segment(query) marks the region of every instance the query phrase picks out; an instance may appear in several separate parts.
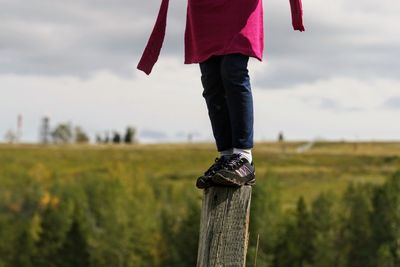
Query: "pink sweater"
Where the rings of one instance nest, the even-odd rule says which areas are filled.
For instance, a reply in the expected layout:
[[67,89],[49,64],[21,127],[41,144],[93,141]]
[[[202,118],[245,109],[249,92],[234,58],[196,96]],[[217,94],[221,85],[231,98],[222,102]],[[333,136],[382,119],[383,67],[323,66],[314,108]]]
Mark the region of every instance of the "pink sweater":
[[[221,55],[233,53],[241,53],[262,60],[264,44],[263,13],[262,0],[188,0],[187,17],[185,35],[185,64],[198,63],[204,61],[213,55]],[[159,56],[165,34],[169,0],[162,0],[159,14],[152,33],[137,68],[149,75]],[[302,19],[302,11],[301,0],[290,0],[292,19],[292,23],[294,30],[304,31]]]

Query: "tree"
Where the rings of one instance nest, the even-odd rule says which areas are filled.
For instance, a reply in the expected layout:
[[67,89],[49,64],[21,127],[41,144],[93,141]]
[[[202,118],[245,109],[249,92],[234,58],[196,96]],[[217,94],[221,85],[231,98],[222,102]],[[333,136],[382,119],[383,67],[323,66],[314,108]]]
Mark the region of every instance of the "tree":
[[285,224],[285,230],[275,249],[275,253],[274,266],[279,267],[305,267],[311,265],[314,251],[313,245],[314,235],[314,231],[311,216],[303,197],[300,197],[298,201],[294,220],[290,220],[290,217]]
[[[276,179],[270,179],[262,180],[258,181],[258,186],[254,187],[252,195],[250,217],[250,234],[249,247],[247,255],[247,261],[253,263],[257,256],[257,266],[262,267],[271,266],[274,258],[273,250],[277,243],[280,239],[278,227],[282,220],[282,215],[280,193],[278,182]],[[257,238],[259,235],[259,245],[257,251]]]
[[70,266],[79,267],[86,267],[90,266],[89,257],[88,246],[85,238],[83,234],[77,221],[73,221],[71,227],[67,233],[64,241],[58,252],[58,256],[55,260],[59,261],[57,265],[59,267],[72,267]]
[[104,140],[104,144],[105,142],[106,144],[110,142],[110,136],[108,131],[106,131]]
[[371,216],[372,231],[374,244],[374,248],[377,254],[376,256],[379,266],[400,266],[400,171],[392,176],[385,184],[375,189],[372,200],[373,212]]
[[176,239],[177,241],[176,246],[178,249],[180,258],[180,262],[182,266],[195,266],[197,261],[197,252],[199,236],[200,220],[200,203],[195,199],[188,199],[187,208],[187,213],[180,225]]
[[127,127],[126,132],[124,138],[124,143],[129,144],[134,143],[136,138],[135,139],[136,135],[136,129],[132,127]]
[[81,127],[77,126],[76,128],[75,126],[75,143],[88,143],[90,140],[87,134],[83,131]]
[[101,135],[97,134],[96,135],[95,139],[97,144],[99,144],[103,143],[103,139],[102,139]]
[[300,251],[299,247],[302,244],[296,244],[295,235],[296,237],[296,224],[292,217],[288,216],[284,222],[283,226],[283,231],[279,238],[278,242],[274,248],[274,255],[273,262],[272,266],[277,267],[302,267],[299,260],[300,256]]
[[303,197],[300,197],[297,206],[297,242],[300,246],[300,253],[301,251],[299,262],[300,260],[300,266],[307,266],[307,264],[311,263],[313,258],[314,251],[313,242],[315,233],[314,232],[314,227],[310,212],[307,207],[307,206]]
[[322,193],[316,198],[312,204],[312,210],[311,215],[313,223],[315,235],[313,242],[313,267],[337,267],[336,259],[335,238],[336,234],[335,227],[336,223],[332,209],[334,198],[335,197],[331,194]]
[[369,185],[360,185],[356,186],[351,184],[344,196],[344,207],[346,208],[343,226],[343,239],[345,251],[342,251],[343,255],[347,260],[347,266],[352,267],[365,267],[374,266],[375,257],[373,251],[372,236],[370,219],[371,205],[370,197],[371,189]]
[[51,135],[53,139],[53,142],[58,144],[60,143],[62,144],[71,143],[73,139],[73,133],[72,128],[70,123],[60,123],[51,133]]
[[27,267],[35,267],[32,263],[32,254],[34,254],[35,250],[34,243],[28,229],[28,227],[27,227],[21,231],[23,232],[17,237],[16,244],[14,244],[14,256],[12,262],[12,266]]
[[114,132],[112,140],[113,143],[119,144],[121,141],[121,137],[119,133],[118,132]]
[[382,267],[395,267],[395,261],[394,257],[392,253],[392,248],[391,250],[390,245],[383,245],[379,248],[377,256],[377,266]]
[[166,253],[161,266],[172,266],[177,267],[192,266],[196,266],[198,241],[199,236],[200,210],[200,204],[197,199],[188,198],[186,204],[187,213],[177,220],[176,211],[165,209],[161,212],[162,232],[164,240],[164,244],[166,244],[168,248],[168,253]]
[[10,129],[10,130],[7,131],[4,137],[7,142],[10,143],[15,143],[17,140],[17,135],[14,131]]

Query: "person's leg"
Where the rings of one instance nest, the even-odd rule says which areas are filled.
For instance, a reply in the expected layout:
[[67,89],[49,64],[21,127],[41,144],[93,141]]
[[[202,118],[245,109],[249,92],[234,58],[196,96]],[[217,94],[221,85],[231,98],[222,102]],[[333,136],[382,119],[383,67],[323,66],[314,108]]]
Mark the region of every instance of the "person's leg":
[[199,64],[201,72],[201,79],[204,90],[202,94],[206,102],[208,110],[208,114],[210,119],[214,137],[216,142],[217,150],[223,155],[231,154],[232,147],[232,138],[231,121],[229,117],[229,113],[225,95],[225,91],[221,76],[221,66],[222,56],[214,56]]
[[223,56],[221,63],[221,74],[223,85],[224,85],[232,133],[232,145],[234,149],[234,154],[238,151],[244,150],[242,154],[251,162],[252,158],[251,153],[249,154],[250,149],[253,148],[253,126],[254,122],[253,115],[253,101],[250,83],[250,79],[247,68],[249,57],[242,54],[231,54]]
[[247,65],[249,57],[241,54],[231,54],[224,56],[221,62],[221,74],[222,80],[225,90],[226,99],[228,108],[232,131],[232,137],[233,153],[220,167],[211,178],[213,184],[218,185],[230,186],[255,185],[255,169],[252,161],[251,150],[253,146],[253,102],[250,84],[250,79],[248,74]]
[[202,176],[198,177],[196,183],[196,187],[203,189],[207,188],[213,185],[211,177],[215,174],[216,171],[220,169],[226,160],[233,152],[232,143],[232,135],[228,109],[225,96],[225,92],[221,77],[220,67],[222,56],[214,56],[204,62],[200,63],[201,77],[202,84],[204,89],[202,94],[205,99],[212,128],[214,137],[216,142],[217,149],[220,153],[220,157],[215,159],[215,161]]

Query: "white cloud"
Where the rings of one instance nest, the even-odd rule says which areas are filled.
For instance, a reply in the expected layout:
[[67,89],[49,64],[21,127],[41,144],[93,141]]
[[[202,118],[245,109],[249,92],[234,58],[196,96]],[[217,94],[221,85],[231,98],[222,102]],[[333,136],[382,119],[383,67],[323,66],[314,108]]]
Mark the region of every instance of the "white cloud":
[[[261,136],[272,138],[282,129],[290,139],[308,139],[319,136],[332,139],[362,139],[366,140],[373,139],[400,139],[400,125],[395,123],[400,115],[398,110],[387,109],[381,105],[388,96],[395,95],[399,96],[400,81],[378,80],[372,83],[340,78],[322,81],[311,85],[303,85],[291,90],[256,90],[254,94],[256,111],[256,128]],[[328,106],[324,106],[328,100]]]
[[[159,61],[150,77],[134,70],[146,42],[158,11],[159,1],[95,0],[52,1],[48,0],[0,0],[0,138],[7,129],[15,127],[17,113],[24,115],[24,140],[37,141],[40,118],[49,114],[52,124],[67,121],[83,126],[92,136],[98,132],[115,129],[121,131],[129,124],[149,133],[164,133],[167,138],[182,138],[189,132],[199,133],[194,138],[212,139],[206,108],[201,93],[200,73],[197,65],[183,66],[183,41],[186,1],[172,1],[165,44]],[[280,130],[284,130],[289,138],[311,138],[320,135],[330,138],[398,138],[400,131],[394,122],[399,116],[398,104],[400,83],[398,72],[400,53],[399,2],[370,0],[338,1],[303,0],[306,33],[294,32],[291,27],[289,1],[270,0],[264,2],[266,51],[263,64],[251,59],[250,70],[254,92],[256,116],[255,137],[274,139]]]
[[0,133],[4,132],[9,128],[14,128],[14,121],[18,113],[23,113],[25,124],[26,140],[36,141],[40,119],[46,115],[50,116],[51,124],[67,121],[80,125],[92,135],[108,130],[114,130],[123,131],[127,125],[137,126],[139,130],[146,129],[164,132],[172,137],[177,132],[183,132],[187,131],[200,132],[204,134],[201,138],[209,138],[209,125],[206,108],[201,95],[201,86],[198,75],[198,70],[195,66],[183,68],[181,64],[175,59],[171,58],[160,64],[160,71],[155,73],[153,77],[142,75],[135,79],[121,77],[109,72],[100,72],[88,79],[81,79],[72,77],[34,76],[4,75],[0,77],[0,84],[2,84],[2,96],[0,108]]
[[[102,133],[107,130],[123,131],[127,125],[137,126],[139,132],[144,131],[142,138],[152,138],[145,133],[164,133],[162,140],[172,141],[177,139],[184,140],[184,133],[196,133],[193,140],[212,140],[212,134],[205,103],[201,95],[202,91],[198,66],[183,66],[174,57],[162,61],[152,77],[142,75],[135,78],[124,78],[108,72],[100,72],[86,80],[68,77],[0,75],[0,82],[8,92],[1,100],[0,111],[0,132],[2,136],[8,128],[15,128],[17,113],[24,115],[24,140],[37,141],[40,118],[45,115],[50,116],[52,126],[60,122],[70,121],[74,124],[82,126],[93,137],[95,133]],[[375,139],[383,138],[394,139],[400,135],[400,126],[392,121],[397,121],[399,114],[398,109],[389,109],[381,105],[390,97],[399,96],[400,81],[378,80],[372,83],[344,78],[321,81],[310,85],[302,85],[293,89],[266,90],[253,85],[255,109],[255,139],[275,139],[278,132],[282,129],[289,139],[311,139],[317,136],[334,139],[346,138]],[[330,106],[324,106],[328,98]]]
[[[116,1],[106,0],[77,0],[64,2],[45,0],[18,0],[12,1],[0,0],[0,73],[39,75],[70,75],[87,78],[101,70],[105,70],[126,77],[131,77],[135,74],[134,67],[138,60],[153,26],[158,10],[159,1],[148,2],[121,0]],[[304,33],[294,32],[291,27],[290,7],[287,1],[272,0],[264,2],[265,16],[266,46],[263,69],[263,78],[257,79],[257,84],[262,87],[271,88],[284,88],[290,86],[343,76],[360,79],[373,79],[383,77],[390,79],[399,79],[397,75],[400,39],[398,10],[400,9],[400,2],[385,0],[378,3],[372,0],[334,1],[305,0],[303,4],[306,29]],[[171,2],[166,41],[160,60],[164,60],[164,56],[174,56],[183,63],[183,39],[186,13],[186,1]]]

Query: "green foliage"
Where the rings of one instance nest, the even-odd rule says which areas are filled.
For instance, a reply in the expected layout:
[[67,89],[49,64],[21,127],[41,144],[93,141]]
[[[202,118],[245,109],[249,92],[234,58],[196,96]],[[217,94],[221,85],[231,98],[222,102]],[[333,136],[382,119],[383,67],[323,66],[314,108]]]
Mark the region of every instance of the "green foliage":
[[[128,148],[76,146],[20,147],[0,147],[0,267],[67,267],[71,266],[102,267],[191,267],[196,265],[202,191],[194,187],[195,178],[209,165],[213,156],[211,147],[205,145],[181,146],[143,146],[134,144]],[[400,172],[388,175],[400,167],[400,157],[379,154],[325,153],[329,146],[320,142],[316,147],[318,153],[298,154],[289,152],[294,149],[288,141],[285,154],[281,154],[279,148],[274,152],[260,149],[255,155],[257,170],[257,184],[254,188],[252,197],[248,256],[247,260],[248,266],[253,266],[256,255],[257,236],[260,236],[257,258],[257,267],[389,267],[400,266]],[[356,153],[365,149],[360,145]]]
[[372,202],[374,212],[371,217],[373,235],[373,239],[375,246],[374,248],[377,255],[375,255],[378,261],[379,266],[392,266],[390,265],[399,266],[400,264],[400,246],[399,242],[400,238],[400,171],[399,171],[389,179],[387,183],[380,187],[375,188],[374,194]]
[[121,142],[121,136],[118,132],[114,132],[113,134],[112,141],[113,143],[118,144]]
[[162,233],[163,231],[163,240],[165,247],[163,260],[160,266],[174,266],[178,267],[191,266],[196,266],[197,246],[198,245],[200,214],[199,215],[200,205],[195,199],[187,198],[188,209],[185,215],[178,215],[172,210],[167,207],[163,212],[162,216],[163,226]]
[[124,143],[130,144],[135,142],[136,136],[136,129],[132,127],[127,127],[126,130],[124,137]]
[[55,259],[57,263],[57,266],[64,267],[74,266],[79,267],[84,267],[89,266],[90,262],[89,260],[90,255],[89,254],[87,242],[81,230],[78,222],[74,221],[69,229],[61,246],[59,249]]
[[90,140],[88,136],[83,130],[81,127],[77,126],[73,129],[75,130],[74,137],[74,141],[77,143],[88,143]]
[[323,193],[314,200],[312,206],[311,219],[313,223],[314,231],[312,243],[313,250],[312,259],[312,266],[319,267],[334,267],[338,266],[336,259],[335,243],[336,229],[337,221],[333,213],[333,205],[335,200],[335,196],[331,193]]
[[347,260],[347,265],[357,267],[367,267],[373,265],[372,242],[372,234],[371,223],[369,219],[371,211],[371,205],[370,201],[371,195],[371,191],[369,186],[361,186],[350,185],[344,197],[345,217],[343,224],[344,241],[347,246],[347,250],[343,252]]
[[[270,178],[272,179],[259,179],[256,186],[253,189],[251,204],[250,219],[250,238],[247,258],[248,266],[252,266],[257,256],[257,266],[262,267],[266,267],[271,266],[274,258],[273,248],[279,237],[279,228],[282,218],[282,206],[279,191],[279,187],[276,179]],[[257,254],[256,253],[257,238],[259,235],[259,246]]]
[[298,202],[296,211],[295,211],[293,220],[287,220],[284,225],[285,229],[281,238],[278,242],[275,248],[275,253],[276,257],[274,262],[274,266],[281,267],[299,267],[310,266],[314,252],[313,242],[314,238],[314,231],[312,218],[303,197],[301,197]]
[[72,142],[73,136],[73,132],[72,125],[68,123],[60,123],[60,124],[55,127],[55,128],[51,133],[52,138],[54,143],[59,144],[64,144]]

